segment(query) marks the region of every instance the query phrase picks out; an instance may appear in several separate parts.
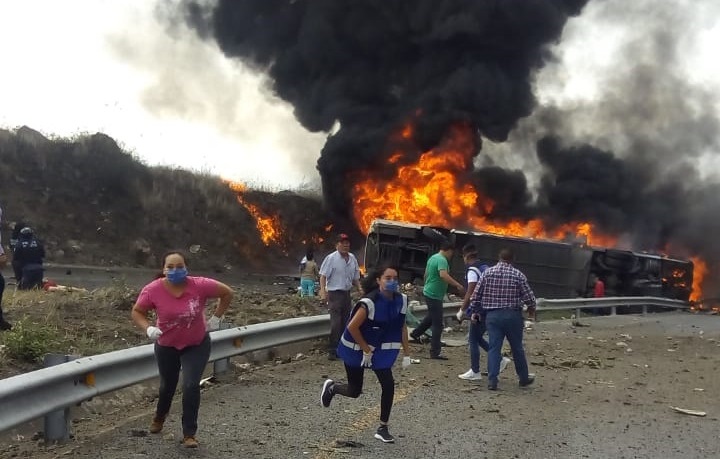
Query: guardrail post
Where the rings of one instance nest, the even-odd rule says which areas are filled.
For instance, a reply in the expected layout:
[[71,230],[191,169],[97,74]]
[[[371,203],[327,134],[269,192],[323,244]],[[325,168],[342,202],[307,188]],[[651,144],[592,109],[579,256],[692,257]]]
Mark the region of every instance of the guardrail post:
[[[44,437],[46,442],[64,442],[69,440],[70,436],[69,428],[70,422],[70,407],[66,408],[49,413],[44,416]],[[79,356],[72,355],[50,354],[46,354],[43,360],[44,367],[48,367],[58,365],[79,358]]]
[[611,306],[611,316],[615,316],[617,314],[616,310],[616,306]]
[[642,314],[643,316],[647,315],[648,310],[648,306],[645,304],[643,305],[642,306]]
[[579,320],[581,315],[581,308],[577,308],[576,311],[575,316],[576,320]]
[[[213,363],[213,374],[216,375],[224,373],[228,371],[229,365],[229,358],[224,359],[216,360]],[[228,329],[233,328],[232,324],[225,322],[220,322],[220,330]]]

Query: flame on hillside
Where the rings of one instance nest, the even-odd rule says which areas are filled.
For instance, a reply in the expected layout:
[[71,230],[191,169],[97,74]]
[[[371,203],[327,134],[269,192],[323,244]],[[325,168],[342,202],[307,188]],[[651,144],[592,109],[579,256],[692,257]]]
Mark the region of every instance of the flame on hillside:
[[247,190],[247,186],[239,182],[228,182],[231,189],[237,193],[238,202],[249,212],[256,222],[256,227],[264,244],[269,247],[271,243],[281,245],[281,239],[283,234],[282,223],[277,215],[269,215],[260,210],[257,206],[248,202],[244,198],[244,194]]
[[[396,165],[396,173],[388,179],[379,179],[376,174],[369,172],[360,172],[353,191],[353,214],[361,231],[367,232],[373,219],[382,218],[438,226],[467,228],[502,235],[563,240],[569,234],[585,240],[587,244],[613,246],[618,242],[616,237],[593,234],[592,224],[585,222],[574,222],[548,229],[540,219],[516,220],[501,223],[494,221],[492,214],[495,204],[492,200],[480,194],[472,184],[462,179],[472,170],[472,159],[477,150],[471,130],[467,125],[457,125],[450,129],[449,134],[439,146],[420,155],[417,162],[408,164],[403,161],[406,155],[403,151],[393,152],[387,162]],[[400,133],[400,138],[407,139],[412,135],[412,127],[404,126]]]

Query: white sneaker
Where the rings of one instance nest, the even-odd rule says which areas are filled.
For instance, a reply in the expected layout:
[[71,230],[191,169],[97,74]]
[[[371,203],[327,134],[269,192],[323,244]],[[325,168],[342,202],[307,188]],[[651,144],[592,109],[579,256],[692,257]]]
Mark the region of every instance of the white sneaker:
[[471,369],[466,372],[462,374],[458,375],[459,378],[465,380],[477,381],[482,380],[482,376],[481,376],[480,372],[475,372]]
[[511,359],[507,357],[502,357],[502,360],[501,360],[499,372],[502,373],[506,368],[511,361]]

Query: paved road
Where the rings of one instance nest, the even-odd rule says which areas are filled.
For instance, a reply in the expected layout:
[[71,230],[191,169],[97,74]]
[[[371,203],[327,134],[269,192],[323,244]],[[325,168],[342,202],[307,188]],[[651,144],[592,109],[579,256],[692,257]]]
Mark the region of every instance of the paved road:
[[[200,450],[192,451],[179,448],[179,404],[175,405],[163,435],[145,435],[152,407],[151,401],[143,400],[103,417],[89,415],[74,427],[79,434],[71,444],[50,448],[29,446],[25,440],[20,447],[7,449],[0,457],[196,458],[455,458],[474,457],[497,458],[720,458],[718,433],[720,409],[715,386],[720,338],[720,317],[667,312],[642,318],[629,316],[586,319],[587,327],[574,327],[567,322],[540,323],[526,336],[528,355],[539,380],[530,388],[519,388],[511,367],[502,375],[499,392],[488,392],[483,384],[469,384],[456,377],[467,369],[467,352],[463,347],[445,349],[450,361],[442,362],[426,360],[427,347],[413,346],[422,363],[396,373],[397,389],[390,430],[397,438],[396,444],[384,445],[372,437],[378,418],[379,387],[372,374],[367,374],[365,393],[358,400],[336,398],[329,409],[320,408],[318,398],[321,382],[328,376],[344,379],[342,365],[312,354],[290,363],[271,364],[246,371],[238,369],[204,392],[199,430]],[[705,410],[708,416],[696,417],[674,412],[670,406]]]

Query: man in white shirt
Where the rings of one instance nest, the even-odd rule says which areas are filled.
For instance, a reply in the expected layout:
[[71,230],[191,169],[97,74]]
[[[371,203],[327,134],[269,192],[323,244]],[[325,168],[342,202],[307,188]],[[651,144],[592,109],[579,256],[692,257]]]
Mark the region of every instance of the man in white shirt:
[[350,240],[347,234],[342,233],[337,236],[336,250],[324,258],[319,271],[320,277],[320,290],[319,294],[322,301],[327,301],[331,322],[330,335],[328,345],[328,359],[333,360],[337,359],[336,352],[337,346],[350,314],[352,305],[350,294],[353,284],[361,293],[359,264],[354,254],[350,253]]

